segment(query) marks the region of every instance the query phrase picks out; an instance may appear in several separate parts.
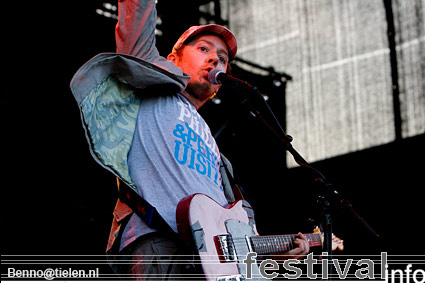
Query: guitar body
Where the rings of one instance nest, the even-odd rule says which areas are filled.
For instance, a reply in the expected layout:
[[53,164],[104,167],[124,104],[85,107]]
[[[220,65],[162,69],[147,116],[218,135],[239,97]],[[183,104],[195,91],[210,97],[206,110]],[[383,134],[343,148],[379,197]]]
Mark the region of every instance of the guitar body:
[[[227,207],[223,207],[207,196],[203,194],[194,194],[181,200],[177,208],[177,224],[179,233],[184,240],[195,243],[195,247],[199,254],[202,267],[207,280],[237,280],[246,279],[246,267],[243,261],[250,250],[250,246],[249,241],[246,236],[255,236],[253,226],[253,220],[243,206],[245,201],[238,201]],[[265,280],[259,273],[257,265],[252,264],[252,276],[253,280],[258,279]]]
[[[242,200],[227,206],[223,207],[204,194],[195,194],[182,199],[177,206],[177,224],[179,233],[186,242],[193,243],[199,255],[199,260],[207,280],[233,280],[266,280],[262,277],[256,264],[251,264],[251,277],[248,279],[247,272],[247,267],[244,261],[248,253],[255,252],[261,255],[285,252],[295,248],[293,241],[297,238],[297,234],[262,236],[257,235],[253,217],[252,209],[246,201]],[[302,234],[306,237],[309,247],[318,247],[323,245],[323,237],[319,230],[314,233]],[[343,241],[333,235],[332,250],[344,250]]]

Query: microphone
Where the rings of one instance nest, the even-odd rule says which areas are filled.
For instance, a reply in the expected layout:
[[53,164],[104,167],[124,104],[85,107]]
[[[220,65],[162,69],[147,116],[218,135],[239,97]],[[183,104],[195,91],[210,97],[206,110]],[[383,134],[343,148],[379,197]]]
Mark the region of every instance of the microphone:
[[247,84],[246,82],[237,78],[231,76],[227,74],[222,71],[215,69],[213,69],[213,70],[209,72],[208,77],[209,82],[216,85],[219,84],[231,83],[242,84]]

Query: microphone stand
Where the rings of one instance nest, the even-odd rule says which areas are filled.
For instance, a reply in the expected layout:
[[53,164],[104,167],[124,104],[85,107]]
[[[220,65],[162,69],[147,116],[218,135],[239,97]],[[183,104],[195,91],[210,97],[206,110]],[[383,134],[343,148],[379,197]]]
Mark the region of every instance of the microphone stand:
[[[296,163],[312,172],[314,176],[315,183],[319,185],[323,193],[317,195],[317,203],[319,204],[321,217],[321,224],[324,235],[324,241],[323,251],[327,253],[328,262],[332,260],[332,228],[331,205],[332,200],[341,204],[353,214],[374,237],[379,238],[380,236],[374,230],[354,209],[351,203],[347,200],[343,198],[340,194],[320,171],[308,163],[293,147],[291,143],[293,139],[291,136],[287,135],[262,95],[257,88],[242,80],[226,75],[239,87],[236,92],[241,93],[242,100],[242,104],[248,107],[251,114],[256,118],[279,139],[284,148],[292,155]],[[330,277],[332,270],[331,265],[328,263],[328,276]],[[253,106],[254,103],[261,106],[263,113]],[[265,118],[265,114],[268,117],[269,121]]]

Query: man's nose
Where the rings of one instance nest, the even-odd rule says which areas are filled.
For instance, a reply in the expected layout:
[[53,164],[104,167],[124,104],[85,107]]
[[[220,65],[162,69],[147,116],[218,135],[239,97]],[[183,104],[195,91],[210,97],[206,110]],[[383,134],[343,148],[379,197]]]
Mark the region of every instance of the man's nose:
[[212,63],[215,66],[217,66],[219,59],[217,55],[216,54],[212,54],[208,59],[208,63]]

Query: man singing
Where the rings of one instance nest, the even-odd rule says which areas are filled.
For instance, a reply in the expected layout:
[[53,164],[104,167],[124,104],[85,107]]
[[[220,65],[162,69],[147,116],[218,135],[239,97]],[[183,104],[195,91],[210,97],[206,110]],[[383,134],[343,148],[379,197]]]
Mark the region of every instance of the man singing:
[[[208,126],[197,110],[216,94],[220,86],[208,81],[208,74],[213,70],[228,71],[230,61],[236,56],[237,44],[234,35],[225,27],[213,24],[191,27],[179,38],[167,58],[161,57],[155,46],[156,9],[154,0],[119,0],[119,18],[116,30],[117,53],[105,53],[97,55],[78,70],[71,83],[71,88],[80,108],[92,154],[98,163],[115,174],[120,180],[156,209],[161,217],[171,229],[159,229],[154,227],[120,199],[117,203],[107,249],[117,259],[130,259],[132,264],[111,264],[118,274],[131,274],[136,279],[175,279],[179,274],[196,273],[197,267],[189,268],[187,264],[175,264],[171,261],[156,262],[177,255],[196,255],[196,251],[183,244],[176,233],[176,208],[179,201],[186,196],[198,193],[207,195],[223,206],[235,200],[226,171],[231,171],[230,164],[221,154]],[[306,239],[301,233],[294,242],[296,247],[288,252],[287,256],[298,257],[307,254],[309,247]],[[230,170],[224,170],[225,164]]]

